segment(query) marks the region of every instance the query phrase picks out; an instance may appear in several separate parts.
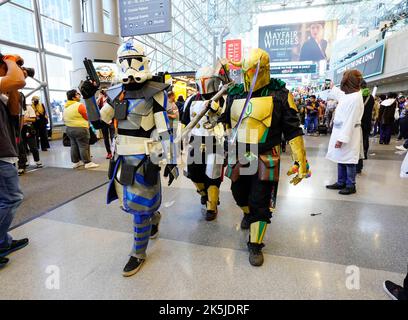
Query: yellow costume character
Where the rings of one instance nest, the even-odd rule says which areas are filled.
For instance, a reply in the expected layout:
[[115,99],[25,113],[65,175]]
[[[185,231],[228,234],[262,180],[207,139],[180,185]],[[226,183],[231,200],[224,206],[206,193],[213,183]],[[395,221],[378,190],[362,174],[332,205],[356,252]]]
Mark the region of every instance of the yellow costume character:
[[[270,78],[269,55],[262,49],[253,49],[244,61],[234,64],[242,67],[243,72],[244,84],[237,85],[229,90],[226,105],[224,122],[236,133],[236,140],[234,146],[237,156],[229,158],[226,175],[232,179],[231,189],[236,203],[242,208],[244,215],[241,225],[241,229],[250,229],[248,245],[250,263],[254,266],[259,266],[263,264],[263,256],[262,252],[264,235],[275,207],[279,178],[280,156],[280,147],[283,133],[285,139],[289,142],[292,149],[295,165],[289,170],[288,174],[297,174],[290,183],[297,184],[309,174],[298,111],[291,93],[285,88],[286,84],[279,80]],[[251,166],[256,166],[252,174],[245,174],[246,169]],[[245,102],[249,94],[250,101]],[[255,146],[257,153],[252,152]],[[241,154],[239,150],[245,150]]]

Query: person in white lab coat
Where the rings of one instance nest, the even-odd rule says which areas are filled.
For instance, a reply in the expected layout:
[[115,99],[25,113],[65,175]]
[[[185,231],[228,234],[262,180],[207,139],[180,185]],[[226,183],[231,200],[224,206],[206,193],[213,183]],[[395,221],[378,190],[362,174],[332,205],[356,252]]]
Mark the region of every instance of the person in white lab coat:
[[339,102],[336,111],[333,122],[333,128],[326,158],[334,162],[338,163],[338,179],[336,183],[326,186],[329,189],[336,190],[340,190],[339,194],[347,195],[356,193],[356,166],[361,156],[362,136],[361,121],[364,111],[364,105],[362,95],[360,91],[363,78],[361,73],[357,70],[349,70],[344,73],[340,89],[332,86],[330,94]]

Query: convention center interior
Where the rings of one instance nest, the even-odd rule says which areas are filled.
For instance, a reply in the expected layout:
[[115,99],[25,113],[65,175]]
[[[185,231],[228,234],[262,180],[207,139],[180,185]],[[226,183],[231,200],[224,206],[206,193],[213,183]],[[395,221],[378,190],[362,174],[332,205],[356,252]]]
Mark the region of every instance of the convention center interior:
[[245,316],[251,304],[225,305],[191,310],[180,301],[236,300],[408,300],[408,0],[0,0],[0,300],[179,300],[179,308],[164,304],[156,314],[188,317],[197,314]]

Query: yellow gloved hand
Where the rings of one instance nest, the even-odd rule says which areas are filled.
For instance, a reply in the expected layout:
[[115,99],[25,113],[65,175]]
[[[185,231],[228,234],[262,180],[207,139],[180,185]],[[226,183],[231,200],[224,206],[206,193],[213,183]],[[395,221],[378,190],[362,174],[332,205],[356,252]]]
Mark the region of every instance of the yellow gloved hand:
[[220,106],[218,102],[212,101],[209,106],[210,108],[210,112],[215,115],[220,115],[221,111],[222,111]]
[[296,185],[301,182],[305,178],[309,178],[311,175],[310,167],[306,159],[306,153],[302,136],[299,136],[289,141],[292,151],[292,157],[295,162],[293,166],[291,167],[287,173],[288,176],[295,174],[297,175],[290,181],[291,184]]

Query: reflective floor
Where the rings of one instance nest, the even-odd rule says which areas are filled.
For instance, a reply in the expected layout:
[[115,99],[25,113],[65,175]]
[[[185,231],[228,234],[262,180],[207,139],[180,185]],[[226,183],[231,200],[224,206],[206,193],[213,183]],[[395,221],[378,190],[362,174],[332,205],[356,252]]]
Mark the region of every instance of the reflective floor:
[[[363,174],[357,177],[357,195],[341,196],[334,191],[325,190],[325,185],[334,182],[336,177],[336,165],[324,159],[329,137],[306,137],[308,156],[314,176],[295,187],[289,185],[289,180],[284,173],[291,163],[289,155],[285,153],[283,160],[277,210],[265,238],[265,263],[261,268],[250,267],[246,249],[247,233],[239,229],[241,215],[230,194],[228,178],[222,184],[218,219],[207,223],[200,213],[199,198],[190,181],[182,177],[170,188],[165,187],[161,212],[163,216],[159,238],[150,242],[147,261],[139,273],[130,278],[123,278],[121,272],[132,244],[132,224],[130,216],[121,212],[116,204],[105,205],[105,186],[88,193],[12,231],[14,238],[28,236],[31,242],[28,247],[10,256],[11,260],[8,266],[0,271],[0,298],[7,299],[217,299],[388,299],[382,288],[382,282],[387,279],[401,283],[407,270],[408,254],[408,199],[406,195],[408,180],[399,179],[399,170],[404,154],[395,152],[395,141],[389,146],[378,145],[376,138],[371,140],[370,159],[366,161]],[[70,167],[69,148],[64,148],[58,140],[49,152],[41,154],[43,162],[48,167]],[[92,150],[94,161],[102,164],[98,170],[107,170],[103,144],[98,143]],[[60,280],[56,286],[54,276]]]

